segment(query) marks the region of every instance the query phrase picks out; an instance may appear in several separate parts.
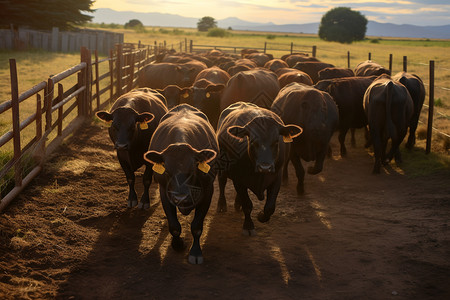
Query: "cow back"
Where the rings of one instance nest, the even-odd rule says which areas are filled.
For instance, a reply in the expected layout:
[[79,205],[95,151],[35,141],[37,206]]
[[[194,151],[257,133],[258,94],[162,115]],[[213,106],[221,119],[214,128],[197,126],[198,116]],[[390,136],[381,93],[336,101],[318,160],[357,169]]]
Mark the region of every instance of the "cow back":
[[277,95],[280,88],[276,74],[266,69],[259,68],[257,69],[240,72],[230,78],[221,98],[220,105],[221,110],[236,102],[242,101],[253,103],[261,107],[270,108],[271,104]]

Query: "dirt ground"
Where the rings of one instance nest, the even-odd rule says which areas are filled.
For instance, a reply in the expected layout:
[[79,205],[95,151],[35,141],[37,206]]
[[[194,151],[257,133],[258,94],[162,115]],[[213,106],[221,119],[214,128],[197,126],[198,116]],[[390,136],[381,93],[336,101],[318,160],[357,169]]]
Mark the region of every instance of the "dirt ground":
[[[289,182],[279,192],[276,211],[268,223],[258,223],[256,216],[263,204],[252,195],[257,235],[251,237],[242,235],[243,214],[233,209],[234,192],[230,181],[227,187],[228,213],[216,213],[218,192],[217,185],[202,237],[202,248],[205,261],[203,265],[190,265],[187,261],[188,248],[192,240],[189,225],[192,215],[185,217],[180,214],[187,249],[180,254],[171,248],[167,222],[160,203],[156,184],[152,183],[150,211],[126,208],[127,186],[105,127],[88,125],[63,145],[38,177],[0,216],[0,299],[284,299],[450,299],[450,172],[412,178],[392,163],[378,175],[372,175],[373,158],[359,140],[356,148],[348,147],[348,157],[343,159],[338,156],[338,143],[333,139],[334,157],[326,160],[324,171],[316,176],[306,175],[304,196],[298,197],[295,190],[296,179],[291,165]],[[143,190],[138,177],[138,191]]]

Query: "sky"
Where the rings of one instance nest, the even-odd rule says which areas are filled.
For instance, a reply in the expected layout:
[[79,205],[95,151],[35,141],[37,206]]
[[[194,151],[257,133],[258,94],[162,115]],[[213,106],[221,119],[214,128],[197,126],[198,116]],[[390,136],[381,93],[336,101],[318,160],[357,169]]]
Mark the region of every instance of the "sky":
[[370,21],[375,21],[383,23],[406,24],[425,26],[450,25],[450,0],[358,0],[350,2],[343,0],[326,1],[290,0],[227,0],[223,1],[213,0],[170,0],[166,1],[156,0],[96,0],[92,8],[108,8],[119,11],[152,12],[176,14],[186,17],[192,17],[200,19],[205,16],[210,16],[217,20],[221,20],[230,17],[235,17],[246,21],[262,23],[272,22],[279,25],[284,24],[299,24],[320,22],[322,16],[329,10],[335,7],[349,7],[360,12]]

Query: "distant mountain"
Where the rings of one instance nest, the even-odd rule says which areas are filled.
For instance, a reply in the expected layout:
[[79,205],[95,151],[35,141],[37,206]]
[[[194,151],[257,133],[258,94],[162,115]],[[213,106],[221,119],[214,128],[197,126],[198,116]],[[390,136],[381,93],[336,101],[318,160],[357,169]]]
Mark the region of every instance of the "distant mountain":
[[[93,14],[93,22],[98,23],[109,23],[124,24],[132,19],[137,19],[147,26],[178,27],[197,28],[198,18],[185,17],[173,14],[151,13],[143,13],[127,11],[121,12],[105,8],[99,8]],[[419,38],[442,39],[450,39],[450,25],[438,26],[430,26],[400,25],[389,23],[380,23],[369,20],[366,35],[378,37],[400,37]],[[235,30],[261,31],[268,32],[303,33],[314,34],[318,34],[319,23],[293,24],[277,25],[271,22],[265,23],[248,22],[235,17],[232,17],[220,20],[217,20],[218,26],[226,29],[230,27]]]

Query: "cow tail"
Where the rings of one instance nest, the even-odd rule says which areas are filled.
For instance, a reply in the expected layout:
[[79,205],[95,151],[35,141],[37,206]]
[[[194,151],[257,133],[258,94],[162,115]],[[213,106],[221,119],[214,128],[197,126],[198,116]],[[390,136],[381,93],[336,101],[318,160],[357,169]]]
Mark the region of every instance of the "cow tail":
[[389,81],[386,87],[386,97],[385,101],[386,105],[386,114],[387,138],[391,138],[392,140],[396,140],[396,132],[394,124],[392,118],[392,111],[391,113],[392,105],[392,101],[394,84],[393,81]]

